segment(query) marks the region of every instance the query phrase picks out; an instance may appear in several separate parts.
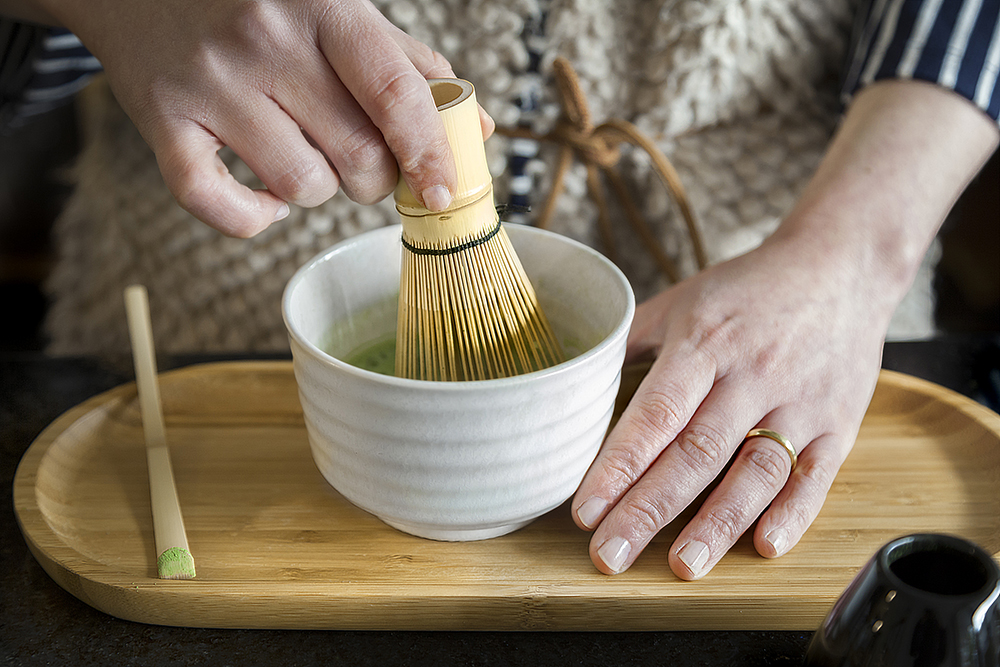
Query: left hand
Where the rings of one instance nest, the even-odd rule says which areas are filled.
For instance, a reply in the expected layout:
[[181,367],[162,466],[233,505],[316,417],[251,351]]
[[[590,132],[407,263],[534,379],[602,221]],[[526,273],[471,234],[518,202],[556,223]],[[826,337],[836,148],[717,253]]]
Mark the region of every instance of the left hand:
[[[578,490],[571,509],[581,528],[596,528],[590,544],[590,556],[599,570],[612,575],[629,567],[659,530],[672,521],[708,487],[732,458],[732,466],[672,545],[667,559],[672,570],[682,579],[698,579],[707,573],[759,517],[753,545],[763,557],[779,557],[796,544],[820,510],[833,479],[851,449],[877,380],[891,303],[880,308],[878,297],[861,282],[861,274],[844,270],[843,258],[800,238],[778,235],[748,254],[709,269],[660,294],[637,309],[625,362],[655,353],[658,357]],[[794,472],[789,454],[778,442],[758,436],[739,446],[754,427],[775,430],[789,439],[799,454]]]
[[[871,84],[856,95],[819,168],[784,223],[757,250],[703,271],[637,308],[625,361],[656,354],[657,359],[586,475],[571,505],[578,525],[594,531],[589,552],[598,570],[610,574],[627,570],[657,532],[676,518],[732,462],[732,466],[670,547],[668,565],[683,580],[704,577],[759,516],[753,542],[761,556],[778,557],[793,547],[816,517],[835,476],[852,447],[878,378],[882,345],[890,317],[908,288],[930,243],[955,200],[996,147],[1000,138],[996,124],[965,98],[927,82],[890,80]],[[743,440],[754,427],[784,434],[798,454],[796,469],[783,445],[764,437]]]

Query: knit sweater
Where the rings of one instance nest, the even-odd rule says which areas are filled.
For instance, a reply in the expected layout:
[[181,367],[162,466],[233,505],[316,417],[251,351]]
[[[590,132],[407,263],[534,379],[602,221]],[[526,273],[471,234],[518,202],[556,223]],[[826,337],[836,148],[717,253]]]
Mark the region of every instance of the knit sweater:
[[[575,67],[596,122],[615,116],[635,123],[672,160],[686,189],[711,262],[719,262],[753,248],[775,229],[816,167],[838,119],[837,76],[844,58],[854,8],[851,0],[617,0],[554,0],[543,4],[535,0],[376,0],[375,4],[397,25],[449,58],[457,75],[476,84],[478,99],[501,127],[527,126],[545,133],[560,112],[549,74],[552,61],[562,55]],[[292,214],[249,241],[224,237],[180,209],[163,184],[152,154],[102,82],[92,84],[81,100],[86,141],[75,170],[76,188],[55,230],[59,262],[48,285],[52,303],[46,326],[53,354],[127,352],[128,340],[121,294],[125,285],[139,281],[149,288],[156,346],[166,352],[284,351],[288,347],[279,305],[283,289],[293,272],[316,253],[353,234],[399,221],[390,198],[375,206],[360,206],[340,194],[315,209],[292,208]],[[619,166],[640,209],[685,277],[697,270],[683,220],[643,153],[625,151]],[[550,228],[600,248],[594,204],[588,199],[584,170],[579,163],[569,170]],[[619,261],[641,300],[668,286],[643,245],[624,222],[614,224]],[[922,337],[932,333],[931,265],[928,261],[890,326],[892,338]],[[543,143],[520,179],[529,178],[528,198],[538,205],[550,190],[556,149]],[[511,195],[509,160],[513,141],[497,135],[486,144],[499,202]],[[226,149],[221,156],[240,182],[261,187],[249,169]]]

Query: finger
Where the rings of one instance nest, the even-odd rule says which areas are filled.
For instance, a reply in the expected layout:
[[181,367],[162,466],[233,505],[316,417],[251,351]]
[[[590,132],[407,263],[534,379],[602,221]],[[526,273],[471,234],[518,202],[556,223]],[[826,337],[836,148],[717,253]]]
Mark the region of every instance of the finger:
[[261,97],[254,100],[241,100],[241,106],[229,108],[228,103],[218,111],[219,126],[214,130],[219,139],[233,150],[274,195],[286,201],[305,207],[317,206],[335,195],[340,185],[340,180],[323,153],[308,142],[297,122],[271,98]]
[[[416,68],[426,79],[437,78],[455,78],[456,76],[450,63],[444,56],[418,40],[414,39],[389,21],[379,13],[378,18],[382,21],[385,28],[393,37],[397,43]],[[495,122],[483,107],[479,105],[479,113],[482,132],[484,140],[489,138],[495,130]]]
[[571,508],[572,516],[579,527],[592,530],[601,522],[614,505],[633,485],[688,422],[698,406],[713,387],[716,371],[713,361],[701,352],[682,347],[672,352],[666,350],[654,363],[632,398],[619,421],[608,437],[577,490]]
[[759,521],[754,533],[754,544],[757,551],[764,557],[772,558],[784,555],[799,541],[821,510],[836,475],[849,453],[856,434],[840,435],[829,434],[816,439],[798,456],[798,464],[786,483]]
[[496,128],[495,122],[482,106],[479,106],[480,121],[484,140],[488,139],[494,132]]
[[398,180],[397,164],[381,133],[336,75],[327,62],[317,55],[316,61],[302,64],[298,77],[292,82],[289,78],[279,81],[273,94],[275,99],[304,129],[333,165],[345,192],[352,200],[364,204],[376,203],[392,192]]
[[[784,446],[767,437],[753,437],[745,440],[726,475],[705,501],[694,517],[679,533],[668,554],[668,563],[678,577],[688,580],[698,579],[706,575],[759,516],[784,486],[792,470],[792,458]],[[773,413],[759,423],[758,427],[772,429],[788,437],[799,438],[804,426],[781,420]]]
[[690,421],[670,443],[642,476],[612,508],[595,531],[590,543],[591,557],[598,569],[607,573],[617,573],[627,569],[648,543],[663,527],[675,519],[721,472],[749,427],[757,420],[753,415],[760,414],[760,398],[748,397],[723,378],[701,404]]
[[272,223],[288,215],[289,209],[285,202],[265,190],[254,190],[240,183],[231,175],[218,154],[224,144],[200,126],[178,126],[151,142],[162,175],[167,186],[181,207],[210,226],[229,236],[248,238],[260,232]]
[[344,2],[331,7],[320,30],[320,47],[341,80],[382,134],[397,163],[402,177],[416,197],[430,210],[442,210],[450,204],[455,188],[456,168],[443,126],[425,78],[416,68],[396,42],[371,13],[354,11]]
[[375,20],[382,28],[396,43],[415,68],[425,79],[436,78],[452,78],[456,76],[450,63],[443,55],[422,42],[413,38],[395,25],[381,14],[376,11],[374,13]]

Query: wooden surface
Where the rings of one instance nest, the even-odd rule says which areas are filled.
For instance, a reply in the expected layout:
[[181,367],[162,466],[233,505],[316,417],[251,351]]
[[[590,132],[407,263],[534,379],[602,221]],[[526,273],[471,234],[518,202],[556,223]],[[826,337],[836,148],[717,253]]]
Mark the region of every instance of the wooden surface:
[[880,545],[897,536],[918,531],[948,532],[971,539],[996,555],[1000,549],[1000,416],[963,397],[916,378],[884,371],[859,438],[814,526],[792,553],[772,562],[756,556],[747,536],[700,582],[676,580],[665,564],[665,552],[678,527],[669,525],[627,572],[611,578],[597,573],[587,557],[588,535],[574,527],[565,505],[513,534],[480,543],[440,543],[404,535],[348,503],[326,484],[311,460],[290,362],[242,362],[196,366],[163,374],[160,381],[176,479],[199,577],[184,582],[157,579],[143,439],[135,386],[128,384],[96,397],[67,412],[41,434],[22,459],[14,484],[15,510],[30,548],[49,574],[67,590],[94,607],[123,618],[156,624],[216,627],[382,629],[555,630],[814,629],[858,569]]

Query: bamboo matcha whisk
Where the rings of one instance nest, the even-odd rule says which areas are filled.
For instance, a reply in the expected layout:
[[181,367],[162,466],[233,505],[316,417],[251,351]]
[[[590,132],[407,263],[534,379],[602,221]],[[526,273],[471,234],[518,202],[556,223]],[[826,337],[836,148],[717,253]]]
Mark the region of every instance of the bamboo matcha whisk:
[[492,180],[487,165],[475,92],[470,82],[457,79],[433,79],[428,81],[455,157],[458,179],[451,207],[436,213],[425,209],[401,179],[394,198],[402,223],[402,260],[396,348],[396,375],[407,378],[449,381],[495,379],[546,368],[561,361],[563,354],[497,214],[493,196]]

